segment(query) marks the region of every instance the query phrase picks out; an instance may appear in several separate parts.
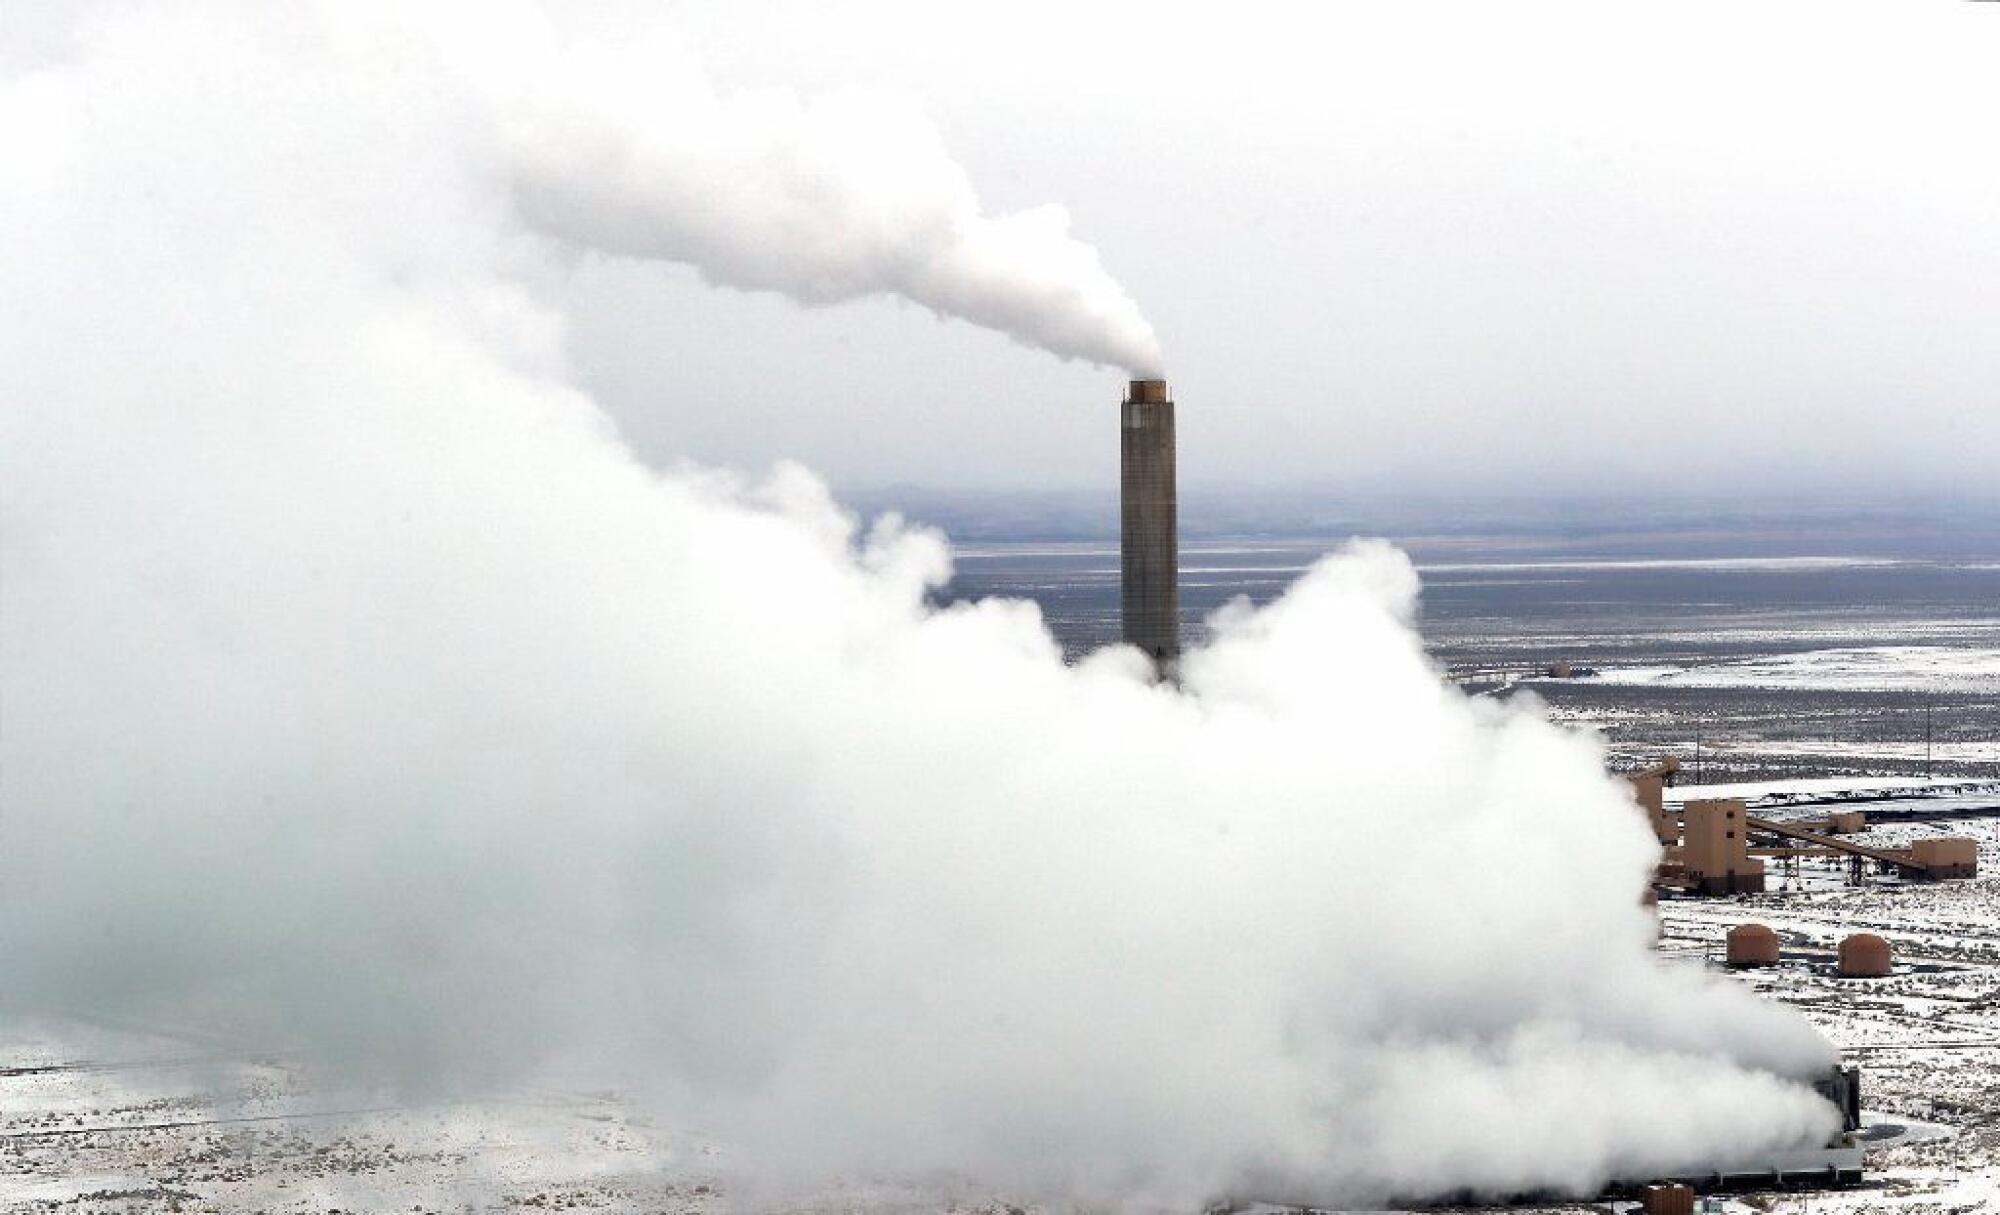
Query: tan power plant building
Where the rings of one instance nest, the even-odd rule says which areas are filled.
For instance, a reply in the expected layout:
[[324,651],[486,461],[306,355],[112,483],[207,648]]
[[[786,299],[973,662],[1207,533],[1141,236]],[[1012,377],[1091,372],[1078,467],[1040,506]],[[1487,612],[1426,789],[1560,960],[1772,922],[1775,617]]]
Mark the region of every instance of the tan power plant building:
[[1959,837],[1929,837],[1915,840],[1910,849],[1911,857],[1926,869],[1929,876],[1940,878],[1965,878],[1977,876],[1977,843],[1975,839]]
[[1758,893],[1765,889],[1765,861],[1749,854],[1749,819],[1742,799],[1708,799],[1687,802],[1683,809],[1683,843],[1681,860],[1697,889],[1706,894]]
[[1917,880],[1968,878],[1977,875],[1978,844],[1965,837],[1926,837],[1899,849],[1837,838],[1866,831],[1867,819],[1861,811],[1833,811],[1822,819],[1778,821],[1749,815],[1745,801],[1738,799],[1705,799],[1686,802],[1677,813],[1667,807],[1664,791],[1681,769],[1677,760],[1670,757],[1653,766],[1627,775],[1637,803],[1662,848],[1662,858],[1653,880],[1657,886],[1682,888],[1711,896],[1765,891],[1767,857],[1844,857],[1850,866],[1850,881],[1859,882],[1866,862]]

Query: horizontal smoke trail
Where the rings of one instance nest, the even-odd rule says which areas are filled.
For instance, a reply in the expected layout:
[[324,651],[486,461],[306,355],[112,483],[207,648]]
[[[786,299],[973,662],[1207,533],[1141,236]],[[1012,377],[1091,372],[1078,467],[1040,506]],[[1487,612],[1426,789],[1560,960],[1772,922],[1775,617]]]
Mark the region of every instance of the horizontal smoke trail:
[[582,47],[545,66],[507,112],[506,156],[523,213],[541,231],[589,250],[690,265],[717,286],[778,292],[808,306],[891,295],[1001,333],[1025,345],[1150,377],[1161,373],[1159,342],[1134,301],[1106,271],[1095,248],[1072,237],[1068,213],[1056,205],[988,217],[965,171],[950,157],[933,125],[907,97],[852,88],[805,100],[775,89],[720,96],[692,60],[663,38],[631,48]]

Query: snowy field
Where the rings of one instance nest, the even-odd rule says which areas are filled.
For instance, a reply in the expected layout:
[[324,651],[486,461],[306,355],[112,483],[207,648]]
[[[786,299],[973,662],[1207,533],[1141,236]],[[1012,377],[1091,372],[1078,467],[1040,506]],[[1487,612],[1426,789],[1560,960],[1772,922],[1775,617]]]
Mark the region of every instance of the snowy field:
[[9,1211],[441,1211],[510,1209],[701,1210],[715,1202],[710,1145],[638,1119],[612,1095],[540,1090],[511,1092],[478,1102],[399,1107],[377,1095],[321,1092],[306,1073],[278,1062],[252,1062],[215,1055],[213,1046],[170,1033],[110,1030],[74,1023],[10,1029],[0,1047],[0,1208]]
[[[1737,660],[1679,666],[1639,666],[1602,668],[1584,678],[1604,685],[1643,685],[1702,688],[1803,689],[1863,692],[2000,692],[2000,649],[1932,646],[1882,645],[1820,649]],[[1554,682],[1546,677],[1520,681],[1531,686]]]
[[[1621,765],[1700,753],[1704,783],[1793,777],[1906,776],[1924,773],[2000,778],[2000,563],[1968,555],[1917,557],[1760,552],[1716,553],[1682,539],[1655,536],[1640,552],[1616,538],[1410,537],[1404,539],[1424,581],[1418,625],[1433,656],[1455,682],[1479,695],[1533,694],[1559,720],[1597,729]],[[962,546],[954,594],[1032,597],[1069,654],[1080,656],[1118,636],[1118,565],[1115,545],[1022,543]],[[1267,601],[1344,536],[1316,540],[1200,541],[1183,548],[1183,627],[1199,638],[1208,614],[1237,595]],[[1596,672],[1584,678],[1550,679],[1549,670],[1562,661]]]
[[1745,800],[1753,810],[1796,805],[1825,805],[1833,803],[1854,803],[1881,813],[1912,814],[2000,805],[2000,781],[1949,777],[1878,777],[1816,778],[1671,786],[1664,791],[1664,800],[1671,805],[1699,799],[1734,798]]

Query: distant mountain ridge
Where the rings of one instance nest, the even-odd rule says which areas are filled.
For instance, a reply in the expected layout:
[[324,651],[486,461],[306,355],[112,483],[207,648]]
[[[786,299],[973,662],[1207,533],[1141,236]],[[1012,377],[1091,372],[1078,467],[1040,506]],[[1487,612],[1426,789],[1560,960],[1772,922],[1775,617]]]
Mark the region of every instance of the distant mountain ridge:
[[[1759,499],[1670,501],[1592,498],[1382,498],[1310,489],[1237,489],[1183,485],[1181,493],[1181,535],[1185,541],[1236,537],[1337,538],[1352,535],[1386,536],[1427,552],[1447,552],[1468,541],[1518,540],[1522,552],[1606,555],[1864,555],[1888,557],[1991,558],[2000,554],[2000,503],[1904,502],[1800,503]],[[958,489],[904,485],[839,491],[842,502],[866,518],[894,510],[913,520],[941,528],[955,540],[977,542],[1022,541],[1116,542],[1119,503],[1115,491]]]

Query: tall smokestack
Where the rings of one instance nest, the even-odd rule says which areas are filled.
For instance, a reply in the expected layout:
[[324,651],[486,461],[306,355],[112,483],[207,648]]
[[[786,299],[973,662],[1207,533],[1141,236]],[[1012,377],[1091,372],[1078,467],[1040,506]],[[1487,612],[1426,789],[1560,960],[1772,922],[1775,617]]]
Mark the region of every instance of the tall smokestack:
[[1173,403],[1165,380],[1133,380],[1122,408],[1121,480],[1122,640],[1145,651],[1163,672],[1170,671],[1180,654],[1175,423]]

